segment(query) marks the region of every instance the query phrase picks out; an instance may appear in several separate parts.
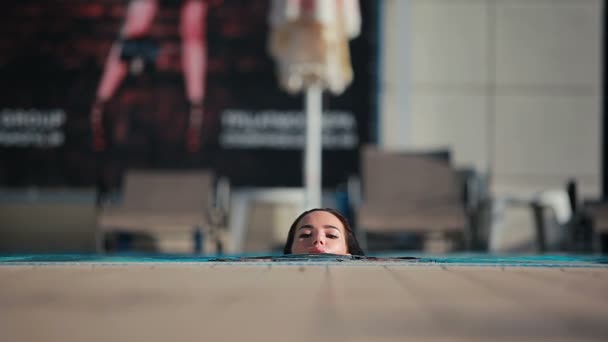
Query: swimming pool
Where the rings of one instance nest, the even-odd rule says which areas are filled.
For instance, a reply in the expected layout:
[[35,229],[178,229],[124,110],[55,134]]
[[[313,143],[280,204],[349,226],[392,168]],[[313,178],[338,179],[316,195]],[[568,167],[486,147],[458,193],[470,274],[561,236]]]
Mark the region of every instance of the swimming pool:
[[608,268],[608,256],[576,255],[514,255],[466,254],[433,255],[393,253],[387,253],[363,257],[357,256],[321,255],[317,254],[299,255],[237,255],[203,256],[187,254],[152,254],[126,253],[124,254],[34,254],[0,255],[0,266],[7,265],[79,264],[97,263],[102,264],[147,263],[187,263],[191,264],[202,263],[237,264],[241,265],[266,263],[288,265],[308,265],[320,263],[338,263],[346,266],[371,265],[412,266],[420,265],[459,266],[516,267],[581,267]]

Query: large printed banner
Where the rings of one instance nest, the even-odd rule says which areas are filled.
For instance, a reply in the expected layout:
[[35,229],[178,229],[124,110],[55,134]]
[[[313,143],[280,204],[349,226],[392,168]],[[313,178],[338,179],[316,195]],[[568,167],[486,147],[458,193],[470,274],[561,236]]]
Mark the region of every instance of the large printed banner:
[[[269,12],[271,2],[263,0],[4,0],[0,13],[0,187],[48,186],[90,186],[96,184],[112,188],[120,185],[122,173],[128,168],[212,168],[217,174],[227,176],[236,186],[301,186],[305,119],[303,95],[291,95],[279,88],[275,62],[268,54]],[[358,171],[359,147],[371,139],[376,105],[376,1],[361,1],[362,33],[349,43],[355,80],[339,97],[324,93],[323,144],[323,180],[325,186],[334,187]]]

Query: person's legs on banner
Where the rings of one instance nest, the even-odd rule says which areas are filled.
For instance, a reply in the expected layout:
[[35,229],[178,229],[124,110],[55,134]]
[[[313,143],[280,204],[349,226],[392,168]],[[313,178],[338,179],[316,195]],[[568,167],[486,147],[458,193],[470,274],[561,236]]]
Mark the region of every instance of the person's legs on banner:
[[[141,60],[153,58],[149,44],[145,37],[149,32],[158,8],[158,0],[132,0],[129,4],[125,21],[120,33],[120,39],[113,44],[105,64],[103,72],[96,94],[96,98],[90,113],[90,121],[93,138],[93,150],[102,152],[106,147],[106,141],[104,125],[104,113],[105,105],[115,93],[129,71],[129,67],[139,64],[141,68]],[[139,62],[131,63],[138,54],[146,56],[139,56]],[[126,127],[121,127],[119,131],[126,132]],[[123,124],[126,124],[126,120],[122,120]]]
[[182,64],[187,98],[189,102],[189,110],[187,123],[186,140],[186,149],[190,152],[196,152],[200,150],[201,144],[201,136],[204,112],[205,84],[205,77],[207,61],[206,23],[207,19],[208,5],[206,1],[200,0],[186,0],[181,9],[180,29],[180,33],[182,41]]

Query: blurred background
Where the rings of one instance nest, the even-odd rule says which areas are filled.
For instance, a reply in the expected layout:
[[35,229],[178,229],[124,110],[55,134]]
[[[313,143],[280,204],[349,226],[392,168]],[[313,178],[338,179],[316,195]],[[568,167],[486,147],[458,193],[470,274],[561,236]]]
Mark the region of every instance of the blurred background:
[[[306,208],[304,183],[305,95],[288,73],[309,70],[311,60],[284,60],[314,50],[308,58],[331,63],[315,75],[325,87],[322,96],[322,206],[336,208],[347,216],[369,253],[606,253],[608,226],[608,175],[604,77],[605,5],[603,0],[389,0],[335,1],[335,7],[322,8],[316,1],[218,0],[52,0],[4,0],[0,27],[0,253],[99,253],[136,252],[239,255],[280,253],[291,223]],[[353,75],[341,90],[332,67]],[[341,25],[358,15],[351,35]],[[271,13],[281,2],[287,7],[271,21]]]

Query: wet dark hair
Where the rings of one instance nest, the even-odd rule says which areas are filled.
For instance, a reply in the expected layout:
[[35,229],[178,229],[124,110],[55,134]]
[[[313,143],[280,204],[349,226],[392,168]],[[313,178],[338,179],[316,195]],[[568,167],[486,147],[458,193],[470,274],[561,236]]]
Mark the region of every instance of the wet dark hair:
[[312,212],[318,211],[322,211],[327,212],[333,215],[340,220],[345,229],[346,237],[347,252],[353,255],[364,255],[364,251],[360,247],[355,235],[346,218],[336,210],[329,208],[315,208],[302,213],[296,218],[292,224],[288,233],[287,240],[284,247],[283,254],[292,254],[292,247],[297,226],[298,223],[303,217]]

